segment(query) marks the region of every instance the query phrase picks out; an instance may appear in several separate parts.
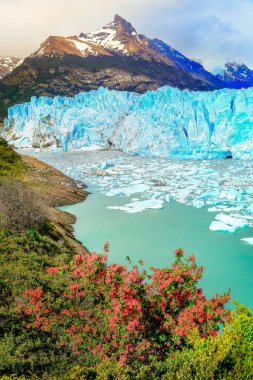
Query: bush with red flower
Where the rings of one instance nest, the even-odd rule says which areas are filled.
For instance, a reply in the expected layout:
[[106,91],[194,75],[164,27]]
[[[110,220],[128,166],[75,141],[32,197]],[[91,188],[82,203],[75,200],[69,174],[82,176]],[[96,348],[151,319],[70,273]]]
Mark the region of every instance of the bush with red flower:
[[[99,360],[106,360],[111,357],[122,365],[128,362],[132,364],[136,361],[147,363],[150,359],[163,360],[170,351],[191,345],[191,338],[193,331],[201,337],[216,336],[219,330],[219,325],[229,319],[229,312],[224,306],[229,299],[229,293],[222,296],[216,295],[210,299],[205,298],[201,289],[197,287],[197,282],[201,279],[204,267],[197,267],[193,254],[188,258],[184,258],[184,252],[179,248],[175,253],[175,260],[168,268],[160,269],[151,268],[151,275],[135,266],[130,270],[124,265],[113,264],[107,265],[107,254],[101,255],[94,253],[85,256],[77,255],[73,261],[61,268],[49,268],[45,271],[52,280],[57,276],[66,276],[69,280],[69,285],[62,288],[61,292],[51,292],[49,287],[41,287],[37,289],[30,289],[25,292],[23,301],[18,310],[24,317],[26,328],[45,332],[57,336],[60,349],[69,348],[75,355],[80,356],[90,352]],[[104,251],[108,251],[107,243]]]

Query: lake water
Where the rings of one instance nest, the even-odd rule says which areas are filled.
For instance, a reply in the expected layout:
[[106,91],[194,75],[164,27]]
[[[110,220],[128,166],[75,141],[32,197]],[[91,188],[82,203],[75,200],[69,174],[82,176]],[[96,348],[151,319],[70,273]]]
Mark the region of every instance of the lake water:
[[240,229],[234,233],[218,232],[211,232],[208,228],[213,218],[213,214],[209,213],[206,208],[198,209],[172,201],[161,210],[146,210],[142,213],[130,214],[106,208],[112,204],[120,206],[130,201],[130,197],[108,197],[92,188],[88,188],[92,193],[85,202],[71,206],[61,208],[77,216],[75,227],[75,235],[90,251],[102,252],[104,242],[109,241],[110,245],[109,262],[126,263],[125,259],[128,255],[134,264],[140,259],[144,260],[146,269],[152,266],[165,267],[174,259],[173,250],[180,247],[184,249],[186,254],[195,253],[197,260],[197,264],[206,266],[201,284],[207,296],[211,296],[218,292],[226,292],[230,287],[232,291],[232,298],[237,300],[253,309],[253,246],[240,242],[240,238],[252,236],[252,228]]
[[[210,161],[173,161],[143,157],[129,156],[117,151],[71,152],[57,152],[25,150],[20,153],[30,154],[54,166],[66,174],[89,185],[91,195],[82,203],[62,208],[76,215],[75,236],[91,251],[102,252],[104,242],[110,242],[109,262],[126,263],[125,259],[128,255],[134,264],[143,259],[147,270],[150,266],[167,267],[174,257],[173,250],[180,247],[184,249],[187,255],[192,253],[196,255],[198,265],[206,267],[201,284],[209,298],[217,292],[222,293],[231,288],[233,298],[253,309],[253,246],[239,240],[242,238],[253,237],[253,209],[249,210],[249,206],[253,207],[253,161],[216,160]],[[233,233],[209,231],[209,226],[221,212],[237,220],[244,217],[250,227],[240,228]],[[148,209],[133,214],[106,207],[127,205],[135,196],[141,200],[156,199],[164,204],[162,209]],[[127,193],[140,184],[144,184],[149,190],[130,196],[111,196],[115,190],[127,188]],[[98,175],[100,164],[108,159],[113,169],[104,176]],[[172,201],[167,203],[164,195],[169,193]],[[210,212],[214,205],[216,212]]]

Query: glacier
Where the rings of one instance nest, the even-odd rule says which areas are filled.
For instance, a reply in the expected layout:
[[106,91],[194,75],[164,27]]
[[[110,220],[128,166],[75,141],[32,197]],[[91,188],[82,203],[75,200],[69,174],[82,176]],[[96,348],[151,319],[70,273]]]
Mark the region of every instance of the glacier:
[[253,160],[253,88],[237,90],[225,89],[212,92],[197,92],[183,91],[166,86],[153,92],[148,92],[142,95],[134,93],[111,90],[103,88],[85,93],[81,93],[73,97],[32,97],[29,103],[18,104],[8,109],[8,116],[4,122],[5,128],[4,137],[17,148],[37,148],[58,151],[99,148],[120,150],[128,154],[172,159],[176,158],[185,159],[219,159],[228,158]]

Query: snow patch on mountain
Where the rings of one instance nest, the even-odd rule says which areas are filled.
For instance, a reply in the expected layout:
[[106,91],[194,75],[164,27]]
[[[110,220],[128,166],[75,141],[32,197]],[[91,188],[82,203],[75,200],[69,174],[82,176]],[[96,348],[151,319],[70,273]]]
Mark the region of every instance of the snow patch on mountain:
[[79,38],[85,42],[86,41],[95,44],[97,44],[109,49],[123,51],[121,52],[127,53],[127,52],[124,47],[123,43],[117,40],[117,32],[115,28],[114,29],[115,24],[114,23],[110,23],[110,24],[100,29],[93,33],[81,34],[80,34]]
[[0,80],[2,79],[15,69],[15,68],[23,62],[23,60],[18,58],[12,57],[0,57]]
[[229,84],[231,87],[236,88],[247,88],[253,86],[253,70],[252,70],[247,66],[244,63],[240,62],[232,61],[234,62],[229,62],[225,63],[223,69],[220,69],[218,74],[217,77]]

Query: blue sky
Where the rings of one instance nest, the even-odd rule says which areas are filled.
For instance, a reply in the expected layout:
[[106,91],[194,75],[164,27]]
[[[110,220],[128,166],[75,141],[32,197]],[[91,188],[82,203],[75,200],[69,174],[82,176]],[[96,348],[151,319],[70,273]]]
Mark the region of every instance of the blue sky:
[[191,58],[200,59],[205,66],[209,69],[221,64],[228,60],[235,60],[244,62],[253,68],[253,0],[133,0],[0,0],[0,23],[1,27],[0,56],[12,55],[23,58],[33,52],[48,35],[72,35],[94,30],[111,21],[116,13],[130,21],[138,31],[152,38],[156,37],[162,39],[181,52]]

